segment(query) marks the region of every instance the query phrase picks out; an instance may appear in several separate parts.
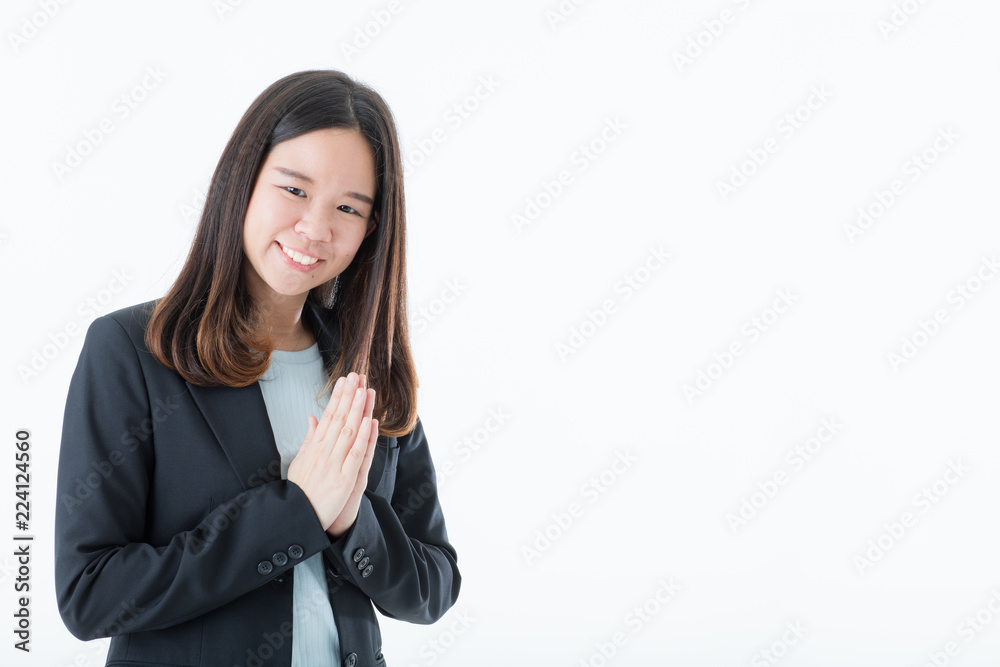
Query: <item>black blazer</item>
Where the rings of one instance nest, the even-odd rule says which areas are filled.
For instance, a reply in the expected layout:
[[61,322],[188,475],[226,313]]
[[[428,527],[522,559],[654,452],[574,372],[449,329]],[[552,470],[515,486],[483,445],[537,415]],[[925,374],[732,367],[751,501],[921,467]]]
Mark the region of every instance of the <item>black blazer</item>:
[[[302,489],[280,477],[280,459],[258,382],[243,388],[193,386],[155,360],[142,342],[153,300],[98,317],[89,326],[67,395],[58,470],[55,528],[55,577],[59,611],[69,631],[83,641],[112,635],[107,665],[239,666],[291,665],[294,565],[322,551],[341,650],[328,664],[353,667],[384,666],[381,637],[373,606],[386,616],[419,624],[432,624],[457,602],[461,582],[456,551],[448,539],[428,444],[419,418],[411,432],[401,438],[380,436],[356,523],[336,541],[325,532]],[[322,309],[307,301],[302,317],[308,317],[326,363],[340,350],[336,329],[325,324]]]

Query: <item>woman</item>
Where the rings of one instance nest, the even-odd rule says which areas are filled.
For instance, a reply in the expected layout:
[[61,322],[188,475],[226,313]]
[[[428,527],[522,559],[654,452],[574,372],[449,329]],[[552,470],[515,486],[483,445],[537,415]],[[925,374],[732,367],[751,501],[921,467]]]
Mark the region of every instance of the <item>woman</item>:
[[416,623],[432,624],[454,605],[461,585],[456,552],[448,540],[427,440],[416,410],[417,380],[407,337],[404,203],[400,151],[391,113],[378,93],[335,71],[318,70],[287,75],[264,91],[244,114],[220,158],[190,253],[174,285],[163,298],[119,310],[92,321],[70,384],[64,418],[58,474],[55,552],[58,605],[67,628],[83,641],[112,635],[107,665],[385,665],[374,607],[387,616]]

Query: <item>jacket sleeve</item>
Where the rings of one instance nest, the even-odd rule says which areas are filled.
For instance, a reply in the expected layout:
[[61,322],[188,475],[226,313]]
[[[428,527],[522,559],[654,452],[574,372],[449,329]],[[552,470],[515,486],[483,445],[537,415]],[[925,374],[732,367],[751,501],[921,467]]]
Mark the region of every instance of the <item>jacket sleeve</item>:
[[380,612],[389,617],[418,624],[430,624],[442,617],[457,601],[462,579],[457,566],[457,552],[449,542],[442,510],[438,498],[435,471],[422,424],[418,417],[412,432],[397,439],[400,448],[395,486],[391,502],[367,489],[362,498],[355,523],[323,552],[325,557],[334,570],[364,592]]
[[[302,490],[285,480],[262,482],[217,507],[196,525],[174,535],[166,544],[148,544],[146,518],[157,510],[147,503],[154,465],[156,433],[140,442],[130,434],[138,425],[153,423],[148,392],[138,354],[123,326],[107,315],[91,322],[67,394],[58,467],[55,527],[55,580],[59,611],[69,631],[81,640],[131,632],[164,628],[188,620],[225,604],[258,587],[328,546],[330,541]],[[258,564],[294,544],[303,547],[300,558],[289,557],[286,565],[257,568]],[[123,626],[123,609],[127,611],[127,631]]]

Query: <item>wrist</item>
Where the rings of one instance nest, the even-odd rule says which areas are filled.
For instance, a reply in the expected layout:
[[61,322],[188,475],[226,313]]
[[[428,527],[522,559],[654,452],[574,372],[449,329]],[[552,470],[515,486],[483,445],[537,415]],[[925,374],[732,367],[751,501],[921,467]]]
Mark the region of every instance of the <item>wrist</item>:
[[331,540],[331,541],[339,539],[351,530],[356,521],[356,516],[348,523],[342,520],[343,517],[338,517],[326,531]]

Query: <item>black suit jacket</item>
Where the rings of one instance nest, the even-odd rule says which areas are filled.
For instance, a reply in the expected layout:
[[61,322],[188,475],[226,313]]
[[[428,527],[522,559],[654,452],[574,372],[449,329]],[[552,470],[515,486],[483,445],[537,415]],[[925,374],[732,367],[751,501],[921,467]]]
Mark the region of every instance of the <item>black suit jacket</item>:
[[[68,629],[83,641],[112,635],[107,665],[241,666],[290,665],[294,565],[322,551],[341,650],[328,664],[355,667],[384,665],[381,637],[372,604],[385,616],[421,624],[434,623],[456,602],[461,582],[455,549],[449,542],[437,492],[433,462],[420,419],[409,434],[397,438],[380,436],[356,523],[337,540],[326,534],[301,487],[280,478],[280,461],[259,384],[239,388],[194,386],[156,361],[142,342],[153,300],[98,317],[89,326],[67,396],[58,471],[55,529],[55,574],[59,611]],[[303,317],[308,317],[326,363],[339,348],[337,333],[323,321],[324,310],[307,302]]]

